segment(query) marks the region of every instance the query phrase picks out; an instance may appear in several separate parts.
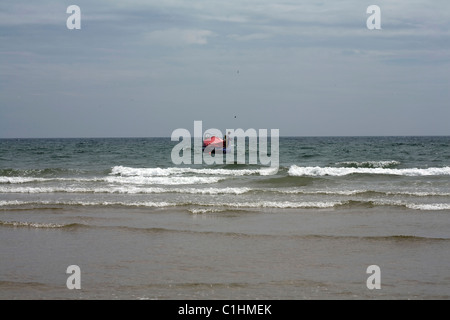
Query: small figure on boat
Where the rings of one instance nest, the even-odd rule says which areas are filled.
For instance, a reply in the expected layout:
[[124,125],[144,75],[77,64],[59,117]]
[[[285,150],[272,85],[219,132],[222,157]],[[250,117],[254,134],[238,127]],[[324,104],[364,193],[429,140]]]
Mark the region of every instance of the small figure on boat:
[[222,153],[226,153],[231,151],[230,147],[229,149],[230,144],[229,137],[230,132],[228,132],[228,136],[226,135],[225,134],[224,139],[214,136],[207,138],[206,137],[203,141],[203,145],[202,149],[204,152],[207,147],[208,147],[208,152],[209,150],[211,154],[215,154],[217,148],[218,150],[222,149]]

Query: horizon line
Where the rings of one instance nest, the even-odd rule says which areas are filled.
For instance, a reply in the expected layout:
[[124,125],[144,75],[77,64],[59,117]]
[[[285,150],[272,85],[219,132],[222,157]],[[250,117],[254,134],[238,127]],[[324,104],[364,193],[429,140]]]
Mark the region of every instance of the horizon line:
[[[79,137],[73,136],[75,137],[0,137],[0,140],[9,140],[32,139],[137,139],[160,138],[166,138],[170,139],[170,136],[95,136]],[[281,138],[334,138],[355,137],[353,138],[362,137],[450,137],[450,134],[444,135],[435,134],[423,135],[419,135],[416,134],[412,135],[292,135],[278,136]]]

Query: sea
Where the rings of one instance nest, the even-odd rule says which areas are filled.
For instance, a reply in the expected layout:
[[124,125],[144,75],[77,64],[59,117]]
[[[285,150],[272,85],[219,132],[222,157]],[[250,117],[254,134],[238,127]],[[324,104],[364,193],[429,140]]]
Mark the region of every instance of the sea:
[[[415,299],[450,299],[450,137],[412,137],[279,137],[278,168],[256,163],[190,164],[174,164],[171,153],[178,142],[162,138],[0,139],[0,300],[25,299],[216,300]],[[246,155],[253,151],[247,144]],[[188,147],[183,152],[195,152]]]

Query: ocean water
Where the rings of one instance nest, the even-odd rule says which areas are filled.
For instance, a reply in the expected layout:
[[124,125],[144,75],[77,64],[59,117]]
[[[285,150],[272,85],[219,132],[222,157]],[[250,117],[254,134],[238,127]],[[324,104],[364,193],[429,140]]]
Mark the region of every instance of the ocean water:
[[[281,137],[279,143],[279,170],[258,164],[193,164],[173,165],[171,151],[177,143],[166,138],[30,139],[0,139],[0,299],[450,299],[450,137]],[[80,266],[81,289],[68,290],[66,282],[70,275],[66,271],[69,265]],[[381,289],[369,289],[367,267],[379,265]]]

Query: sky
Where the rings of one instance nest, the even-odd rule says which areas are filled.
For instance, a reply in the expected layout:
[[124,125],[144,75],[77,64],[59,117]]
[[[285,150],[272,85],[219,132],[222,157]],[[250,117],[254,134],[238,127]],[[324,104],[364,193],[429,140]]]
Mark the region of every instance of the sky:
[[[203,121],[203,129],[280,129],[280,136],[375,136],[398,135],[450,135],[450,2],[446,0],[344,0],[340,1],[322,0],[158,0],[39,0],[2,0],[0,4],[0,138],[133,137],[169,137],[175,129],[184,128],[193,132],[194,121]],[[365,22],[372,14],[365,12],[370,5],[379,5],[382,30],[369,30]],[[70,16],[65,10],[75,3],[81,10],[81,29],[68,29],[66,23]]]

